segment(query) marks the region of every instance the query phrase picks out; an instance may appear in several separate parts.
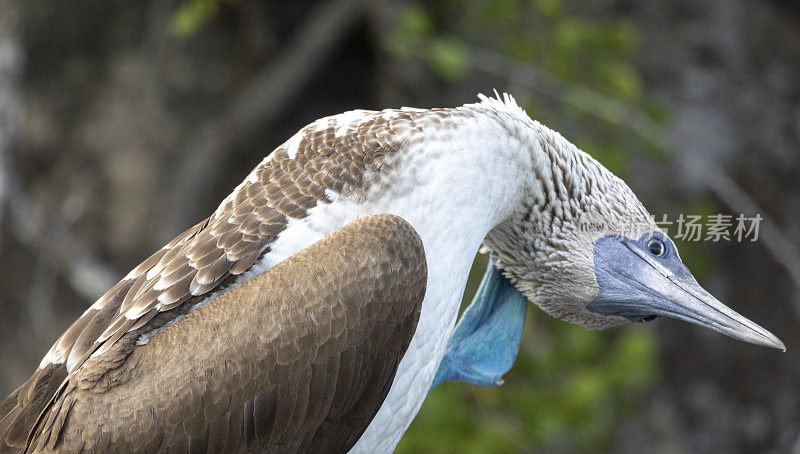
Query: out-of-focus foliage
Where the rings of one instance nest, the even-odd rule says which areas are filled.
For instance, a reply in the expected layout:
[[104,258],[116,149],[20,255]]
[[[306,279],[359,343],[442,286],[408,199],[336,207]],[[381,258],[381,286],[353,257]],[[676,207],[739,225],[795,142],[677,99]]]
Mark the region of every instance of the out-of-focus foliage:
[[[394,28],[383,34],[383,48],[396,58],[412,61],[423,58],[432,72],[447,82],[456,83],[475,73],[481,66],[479,51],[487,50],[498,53],[513,62],[532,65],[563,81],[601,93],[620,102],[616,104],[594,102],[590,108],[581,110],[554,110],[539,99],[516,92],[519,102],[539,120],[561,132],[571,130],[569,122],[581,123],[580,133],[570,138],[617,174],[624,174],[632,151],[644,151],[657,156],[662,152],[652,144],[633,139],[617,126],[597,121],[598,114],[606,118],[622,118],[626,112],[618,112],[619,105],[638,105],[651,121],[661,124],[666,118],[665,110],[643,98],[642,78],[633,64],[633,57],[639,46],[639,33],[631,23],[618,18],[599,18],[573,15],[559,0],[522,1],[518,0],[450,0],[425,6],[413,4],[404,8],[398,15]],[[577,105],[586,105],[585,92],[572,90],[558,95]]]
[[186,37],[193,34],[216,15],[219,10],[221,3],[227,0],[184,0],[177,8],[174,14],[171,25],[172,33],[179,37]]
[[[502,391],[446,382],[433,391],[398,448],[398,452],[507,452],[510,446],[527,450],[538,447],[557,447],[586,452],[608,448],[615,429],[640,396],[638,392],[657,379],[655,344],[652,331],[631,328],[614,334],[591,331],[553,319],[531,305],[522,349]],[[642,103],[642,80],[630,59],[638,47],[638,32],[630,23],[617,19],[594,18],[574,15],[556,0],[523,1],[515,0],[451,0],[426,6],[408,5],[399,15],[394,28],[385,34],[384,49],[399,58],[411,61],[422,56],[430,70],[447,82],[457,83],[476,70],[472,49],[491,49],[514,61],[532,64],[557,77],[606,94],[625,103]],[[518,100],[533,116],[556,130],[569,131],[571,121],[584,125],[571,139],[618,175],[627,173],[631,155],[643,144],[626,136],[625,132],[574,109],[565,112],[529,96]],[[468,285],[467,297],[473,293],[486,262],[479,258]]]

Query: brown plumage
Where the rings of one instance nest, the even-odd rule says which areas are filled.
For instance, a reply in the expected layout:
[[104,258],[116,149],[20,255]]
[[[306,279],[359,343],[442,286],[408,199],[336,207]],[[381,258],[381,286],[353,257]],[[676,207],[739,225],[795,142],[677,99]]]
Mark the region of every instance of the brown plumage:
[[[147,327],[127,332],[104,353],[88,358],[68,375],[62,364],[44,367],[0,405],[0,451],[163,451],[222,452],[255,451],[345,452],[359,439],[386,396],[400,360],[413,336],[425,290],[427,275],[423,244],[411,226],[396,215],[375,215],[357,220],[272,268],[178,319],[143,345],[135,344]],[[120,284],[116,296],[137,291],[130,280]],[[161,313],[150,319],[175,320]],[[106,307],[118,306],[125,302],[109,300]],[[89,323],[104,317],[104,307]]]
[[0,440],[16,445],[25,444],[26,433],[65,381],[74,382],[85,362],[113,361],[103,356],[124,348],[134,349],[135,339],[141,341],[233,287],[241,284],[285,257],[272,250],[291,221],[305,219],[313,208],[332,203],[339,197],[363,197],[370,191],[391,186],[391,169],[414,147],[410,132],[418,133],[434,126],[452,130],[461,118],[476,116],[473,110],[456,108],[425,111],[410,110],[358,111],[319,120],[305,127],[260,163],[211,216],[181,234],[144,261],[101,297],[57,339],[30,379],[0,404]]
[[[382,118],[379,112],[375,112],[347,134],[336,137],[335,131],[338,126],[334,119],[322,119],[304,128],[265,159],[211,216],[178,236],[135,268],[120,282],[95,302],[56,342],[41,365],[40,373],[46,374],[48,363],[65,363],[70,372],[94,353],[109,350],[125,333],[144,327],[154,330],[191,310],[194,305],[209,298],[210,294],[230,286],[258,260],[270,252],[270,246],[285,228],[290,219],[303,219],[315,205],[330,203],[326,190],[337,194],[363,190],[362,176],[385,164],[383,157],[396,152],[401,145],[400,139],[389,132],[391,124]],[[411,116],[405,114],[391,123],[395,126],[414,122]]]

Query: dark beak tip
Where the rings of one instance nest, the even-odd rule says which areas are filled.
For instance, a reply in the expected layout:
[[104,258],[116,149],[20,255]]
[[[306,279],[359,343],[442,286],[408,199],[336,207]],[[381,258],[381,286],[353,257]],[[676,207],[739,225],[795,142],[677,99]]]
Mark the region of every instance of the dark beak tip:
[[767,332],[768,336],[764,336],[764,339],[761,339],[757,342],[750,342],[754,343],[774,349],[779,350],[782,352],[786,352],[786,347],[784,343],[776,336],[771,333]]

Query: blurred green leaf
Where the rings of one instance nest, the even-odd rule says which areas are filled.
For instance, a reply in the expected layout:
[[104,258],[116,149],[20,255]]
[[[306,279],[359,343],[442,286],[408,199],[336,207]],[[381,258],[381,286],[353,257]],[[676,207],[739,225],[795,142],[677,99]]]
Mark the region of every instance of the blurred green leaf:
[[433,24],[430,15],[426,9],[415,5],[410,5],[401,11],[398,23],[398,30],[405,35],[420,37],[428,36],[433,30]]
[[580,148],[596,159],[604,166],[616,175],[623,177],[629,172],[629,162],[630,158],[622,147],[610,146],[605,146],[585,137],[577,143]]
[[215,16],[219,9],[221,0],[189,0],[181,3],[177,8],[173,16],[171,26],[171,30],[174,35],[183,38],[193,35],[195,33]]
[[551,18],[556,18],[560,16],[563,12],[563,4],[561,0],[537,0],[534,2],[537,11],[544,16]]
[[607,62],[601,62],[596,65],[598,73],[608,87],[607,93],[623,99],[635,99],[642,95],[642,84],[638,73],[631,65],[617,61],[609,61]]
[[520,20],[521,0],[488,0],[479,2],[478,17],[484,20],[509,25],[517,24]]
[[409,5],[402,9],[394,26],[391,31],[385,34],[382,43],[384,48],[389,52],[399,58],[407,59],[421,54],[424,42],[433,31],[433,23],[429,13],[426,9],[415,5]]
[[432,40],[430,50],[430,61],[432,69],[440,76],[445,79],[453,81],[464,77],[468,71],[468,53],[464,45],[453,39],[443,38]]

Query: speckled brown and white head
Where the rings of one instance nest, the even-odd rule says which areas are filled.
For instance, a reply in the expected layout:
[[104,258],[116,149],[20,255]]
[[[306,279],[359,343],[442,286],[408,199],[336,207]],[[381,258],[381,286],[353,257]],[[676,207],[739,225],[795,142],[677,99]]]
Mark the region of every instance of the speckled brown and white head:
[[728,308],[703,289],[683,264],[671,239],[655,225],[650,215],[627,185],[587,154],[581,151],[559,134],[531,119],[507,96],[502,103],[498,100],[483,100],[489,106],[515,114],[516,128],[514,132],[528,148],[522,153],[531,159],[530,170],[521,186],[522,193],[511,215],[488,233],[484,244],[497,253],[497,265],[529,299],[551,315],[588,328],[605,328],[633,321],[649,321],[660,315],[682,319],[747,342],[783,349],[783,344],[772,334]]
[[486,238],[485,244],[498,254],[497,265],[529,299],[551,315],[588,328],[605,328],[629,322],[622,317],[601,315],[590,312],[585,307],[599,294],[594,270],[593,243],[605,235],[621,234],[638,236],[645,232],[658,230],[648,212],[627,185],[587,154],[581,151],[559,134],[532,120],[523,120],[535,136],[530,152],[533,164],[529,182],[524,187],[522,200],[509,219],[496,226]]

